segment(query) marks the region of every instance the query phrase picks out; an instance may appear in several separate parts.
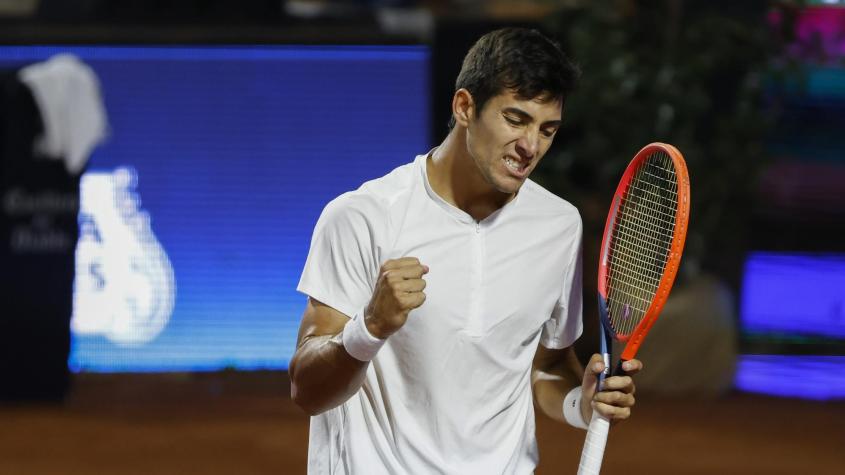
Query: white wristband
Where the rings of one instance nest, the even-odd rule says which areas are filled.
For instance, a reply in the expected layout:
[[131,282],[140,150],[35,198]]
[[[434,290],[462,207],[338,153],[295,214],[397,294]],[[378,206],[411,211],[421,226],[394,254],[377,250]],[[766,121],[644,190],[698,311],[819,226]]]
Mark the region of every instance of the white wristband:
[[584,429],[588,429],[588,424],[584,419],[581,410],[581,403],[582,389],[579,385],[568,392],[564,399],[563,406],[563,415],[568,424],[574,427]]
[[341,337],[343,345],[347,352],[354,358],[360,361],[371,361],[386,341],[387,340],[374,337],[367,329],[363,312],[358,312],[345,324]]

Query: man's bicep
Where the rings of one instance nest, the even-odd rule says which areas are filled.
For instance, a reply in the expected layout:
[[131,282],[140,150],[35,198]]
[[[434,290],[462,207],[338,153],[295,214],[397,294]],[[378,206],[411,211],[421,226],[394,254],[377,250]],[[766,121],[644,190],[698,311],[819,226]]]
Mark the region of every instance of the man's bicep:
[[565,360],[565,353],[572,347],[568,347],[563,349],[551,349],[539,344],[533,362],[533,368],[537,370],[547,371],[553,368],[559,364],[559,362]]
[[[561,349],[550,349],[542,345],[539,345],[533,361],[533,371],[538,372],[556,375],[568,380],[578,381],[583,370],[572,345]],[[539,376],[535,375],[535,380]]]
[[305,341],[311,337],[329,335],[335,335],[341,332],[343,328],[349,320],[349,317],[343,313],[313,298],[309,298],[302,319],[300,326],[297,343],[297,349]]

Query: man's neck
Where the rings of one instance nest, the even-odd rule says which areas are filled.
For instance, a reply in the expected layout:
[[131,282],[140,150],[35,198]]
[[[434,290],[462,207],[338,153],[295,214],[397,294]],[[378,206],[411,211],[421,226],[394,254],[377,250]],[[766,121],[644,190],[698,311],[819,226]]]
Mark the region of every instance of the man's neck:
[[462,210],[480,222],[494,212],[502,207],[516,195],[502,193],[491,186],[481,174],[466,147],[465,131],[457,126],[447,136],[441,144],[430,153],[426,163],[427,176],[432,190],[445,201]]

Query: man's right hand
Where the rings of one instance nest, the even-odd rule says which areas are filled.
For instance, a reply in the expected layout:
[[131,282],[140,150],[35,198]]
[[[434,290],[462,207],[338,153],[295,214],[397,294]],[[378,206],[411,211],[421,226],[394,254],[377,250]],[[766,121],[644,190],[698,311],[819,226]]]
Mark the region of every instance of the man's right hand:
[[371,300],[365,311],[365,321],[368,331],[377,338],[384,339],[400,329],[405,323],[410,311],[422,305],[426,298],[424,291],[427,282],[421,277],[429,271],[428,267],[421,264],[417,258],[411,257],[404,257],[398,259],[386,261],[381,267],[378,280]]

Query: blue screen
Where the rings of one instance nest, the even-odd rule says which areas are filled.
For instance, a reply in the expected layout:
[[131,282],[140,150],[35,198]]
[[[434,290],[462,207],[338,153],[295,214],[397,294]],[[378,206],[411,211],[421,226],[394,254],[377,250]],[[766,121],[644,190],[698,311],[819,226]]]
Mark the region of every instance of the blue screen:
[[287,368],[306,298],[295,291],[308,250],[312,229],[324,205],[336,196],[384,174],[429,149],[429,118],[428,51],[421,47],[38,47],[0,47],[0,66],[24,66],[62,52],[73,53],[92,68],[98,76],[110,126],[110,138],[94,151],[81,184],[80,240],[78,244],[70,366],[73,371],[184,371],[191,370]]
[[[746,260],[742,290],[740,324],[742,333],[762,340],[808,342],[834,342],[845,338],[845,256],[834,254],[817,254],[754,252]],[[744,391],[780,396],[822,400],[845,398],[845,356],[825,355],[790,355],[758,354],[754,355],[740,355],[735,376],[735,387]]]
[[828,400],[845,399],[845,379],[840,375],[845,374],[845,356],[803,356],[775,355],[740,355],[737,366],[735,385],[739,390],[776,396],[818,400]]
[[748,333],[776,333],[822,337],[845,338],[845,255],[825,255],[772,253],[751,253],[745,264],[741,304],[741,329]]

